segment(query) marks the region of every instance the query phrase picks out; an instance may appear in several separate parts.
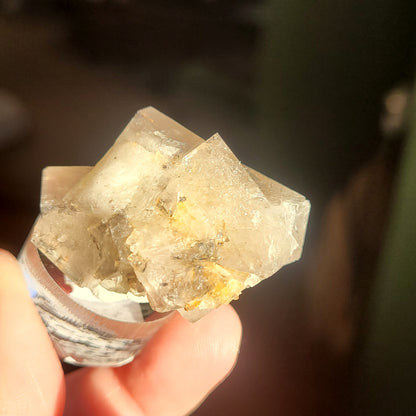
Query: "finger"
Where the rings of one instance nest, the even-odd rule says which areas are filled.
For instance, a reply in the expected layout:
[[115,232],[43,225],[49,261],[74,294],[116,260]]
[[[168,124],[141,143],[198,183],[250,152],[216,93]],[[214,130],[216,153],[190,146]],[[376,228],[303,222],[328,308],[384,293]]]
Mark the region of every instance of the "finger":
[[0,249],[0,414],[11,415],[40,415],[45,416],[61,414],[64,403],[64,379],[60,364],[45,328],[30,297],[18,263],[10,253]]
[[233,307],[225,306],[209,314],[198,322],[191,324],[185,320],[178,314],[155,335],[142,352],[132,363],[120,368],[83,369],[67,375],[67,396],[66,415],[100,415],[104,416],[129,415],[185,415],[194,408],[224,379],[234,366],[238,354],[241,337],[241,324]]

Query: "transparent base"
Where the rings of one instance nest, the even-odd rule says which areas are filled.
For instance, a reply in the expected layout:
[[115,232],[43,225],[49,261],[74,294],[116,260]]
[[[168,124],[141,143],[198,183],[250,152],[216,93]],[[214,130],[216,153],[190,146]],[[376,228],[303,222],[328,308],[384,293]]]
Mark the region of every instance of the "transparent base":
[[59,357],[67,363],[80,366],[119,366],[129,363],[160,328],[172,317],[172,313],[160,314],[152,311],[147,303],[138,303],[127,299],[105,302],[98,299],[84,299],[74,292],[72,287],[66,284],[62,272],[40,254],[36,247],[31,242],[29,236],[22,249],[19,258],[32,298],[47,329]]

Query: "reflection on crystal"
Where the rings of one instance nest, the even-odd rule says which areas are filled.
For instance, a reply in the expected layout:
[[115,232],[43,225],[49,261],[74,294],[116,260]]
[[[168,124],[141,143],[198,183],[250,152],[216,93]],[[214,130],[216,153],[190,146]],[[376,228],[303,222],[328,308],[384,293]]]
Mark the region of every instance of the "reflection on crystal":
[[[147,108],[138,112],[102,160],[94,168],[82,167],[66,167],[48,168],[44,170],[40,217],[35,227],[33,242],[68,277],[81,286],[86,286],[99,296],[99,286],[114,292],[146,295],[153,309],[161,312],[178,309],[193,320],[202,314],[192,310],[206,311],[237,298],[243,289],[254,285],[273,274],[284,265],[298,259],[301,253],[310,205],[304,197],[240,163],[218,134],[205,141],[153,108]],[[60,188],[52,194],[48,185],[59,179]]]

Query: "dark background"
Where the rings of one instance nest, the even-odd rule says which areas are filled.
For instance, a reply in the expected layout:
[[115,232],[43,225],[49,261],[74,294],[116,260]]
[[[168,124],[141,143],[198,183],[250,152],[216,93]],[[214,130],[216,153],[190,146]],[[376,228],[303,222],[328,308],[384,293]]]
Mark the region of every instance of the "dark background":
[[201,0],[85,1],[33,2],[0,0],[0,245],[17,254],[37,214],[41,168],[50,165],[95,165],[136,111],[151,104],[205,138],[218,131],[240,159],[248,165],[297,190],[311,200],[312,209],[303,260],[285,268],[275,277],[243,294],[235,306],[242,319],[244,331],[240,359],[233,373],[194,414],[199,415],[315,415],[351,414],[369,319],[369,307],[392,204],[409,129],[406,125],[414,71],[416,8],[412,0],[335,0],[309,1]]

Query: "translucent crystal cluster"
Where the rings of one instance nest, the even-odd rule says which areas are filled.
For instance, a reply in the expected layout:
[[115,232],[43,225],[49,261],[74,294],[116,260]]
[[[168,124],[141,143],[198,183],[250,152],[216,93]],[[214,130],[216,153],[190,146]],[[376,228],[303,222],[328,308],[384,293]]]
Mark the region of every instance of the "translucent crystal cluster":
[[[218,134],[205,141],[185,128],[153,108],[149,107],[138,112],[111,148],[95,167],[46,168],[44,172],[41,212],[33,233],[33,243],[68,277],[81,286],[87,286],[97,294],[100,286],[112,291],[146,296],[154,310],[162,312],[173,310],[209,310],[237,298],[243,289],[254,285],[273,274],[284,265],[298,259],[301,254],[310,205],[304,197],[240,163]],[[48,195],[48,181],[59,181],[61,192]]]

